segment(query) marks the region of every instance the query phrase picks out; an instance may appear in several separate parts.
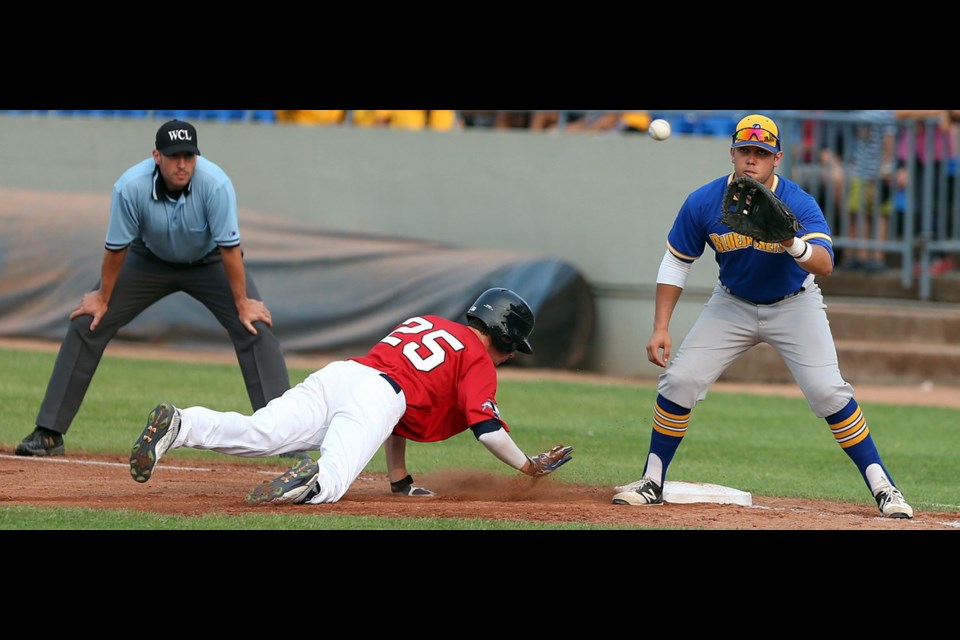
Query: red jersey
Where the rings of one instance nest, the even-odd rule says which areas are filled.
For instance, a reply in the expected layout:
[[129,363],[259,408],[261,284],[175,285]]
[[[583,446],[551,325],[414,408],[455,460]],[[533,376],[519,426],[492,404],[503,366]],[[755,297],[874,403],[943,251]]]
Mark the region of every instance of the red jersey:
[[[466,325],[433,315],[407,319],[372,348],[366,356],[350,359],[387,374],[402,388],[406,399],[406,410],[392,434],[421,442],[433,442],[447,439],[478,423],[491,419],[501,420],[495,398],[497,387],[497,375],[495,366],[479,336]],[[510,431],[504,422],[504,429]]]

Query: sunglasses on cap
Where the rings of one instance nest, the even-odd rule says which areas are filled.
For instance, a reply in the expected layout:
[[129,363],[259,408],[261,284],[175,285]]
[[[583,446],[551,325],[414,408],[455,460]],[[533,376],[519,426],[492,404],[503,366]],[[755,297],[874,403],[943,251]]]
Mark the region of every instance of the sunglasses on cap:
[[779,148],[779,138],[772,133],[764,129],[755,127],[749,127],[737,130],[733,136],[734,143],[739,142],[759,142],[771,145]]

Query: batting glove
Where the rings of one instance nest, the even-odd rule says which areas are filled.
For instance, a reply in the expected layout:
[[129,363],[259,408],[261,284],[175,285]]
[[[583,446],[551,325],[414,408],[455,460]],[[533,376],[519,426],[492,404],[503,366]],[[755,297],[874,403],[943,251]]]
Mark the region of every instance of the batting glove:
[[431,497],[437,495],[429,489],[414,486],[412,476],[408,474],[406,477],[399,481],[391,482],[391,492],[395,494],[400,494],[406,496],[414,496]]

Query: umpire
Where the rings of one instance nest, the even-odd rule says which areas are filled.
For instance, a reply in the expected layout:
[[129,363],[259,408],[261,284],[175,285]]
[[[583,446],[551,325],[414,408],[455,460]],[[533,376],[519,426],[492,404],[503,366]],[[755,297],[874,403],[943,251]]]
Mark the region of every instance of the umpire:
[[229,177],[218,165],[200,156],[196,129],[191,123],[173,119],[158,128],[153,155],[126,170],[114,184],[99,285],[84,295],[69,317],[70,321],[37,417],[35,430],[18,444],[15,454],[26,456],[65,455],[63,439],[79,409],[107,345],[120,329],[153,304],[172,293],[183,291],[204,305],[226,330],[234,346],[253,410],[259,409],[289,389],[289,376],[279,343],[273,332],[271,315],[243,264],[235,189]]

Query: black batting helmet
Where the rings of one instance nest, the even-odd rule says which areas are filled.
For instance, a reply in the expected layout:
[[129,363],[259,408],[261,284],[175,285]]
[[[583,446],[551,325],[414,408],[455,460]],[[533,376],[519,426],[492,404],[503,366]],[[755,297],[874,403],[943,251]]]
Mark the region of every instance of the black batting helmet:
[[518,295],[509,289],[501,288],[492,288],[482,293],[466,313],[466,318],[476,318],[486,324],[489,330],[493,343],[500,352],[509,353],[518,350],[527,354],[533,354],[532,348],[527,339],[534,328],[535,318],[528,304]]

